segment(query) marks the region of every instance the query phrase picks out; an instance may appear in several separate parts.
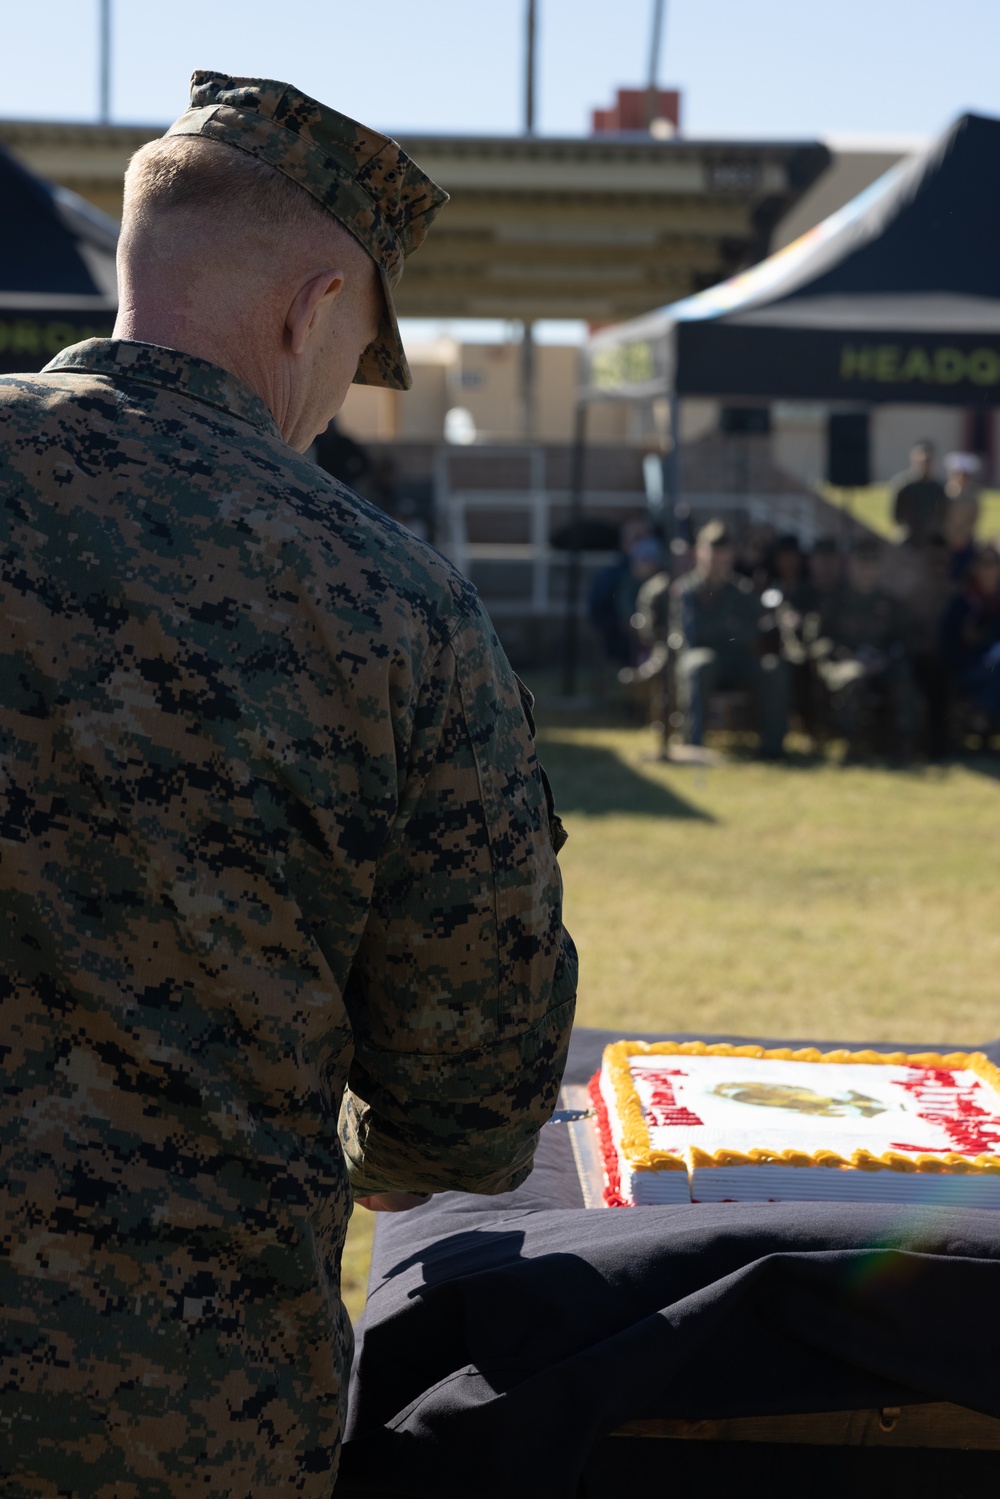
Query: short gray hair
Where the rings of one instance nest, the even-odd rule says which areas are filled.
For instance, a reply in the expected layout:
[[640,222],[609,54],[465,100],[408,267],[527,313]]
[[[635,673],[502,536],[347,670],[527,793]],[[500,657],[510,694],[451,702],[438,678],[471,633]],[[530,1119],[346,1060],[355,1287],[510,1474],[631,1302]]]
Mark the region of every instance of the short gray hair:
[[353,238],[309,193],[271,166],[230,145],[198,137],[166,136],[146,144],[132,156],[125,174],[123,227],[168,216],[204,215],[210,219],[229,218],[253,231],[339,232]]

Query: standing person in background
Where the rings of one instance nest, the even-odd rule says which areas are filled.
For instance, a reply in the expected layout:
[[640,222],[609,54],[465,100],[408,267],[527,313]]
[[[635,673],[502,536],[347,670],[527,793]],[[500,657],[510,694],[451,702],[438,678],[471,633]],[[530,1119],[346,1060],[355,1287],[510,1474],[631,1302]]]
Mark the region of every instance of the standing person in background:
[[944,654],[957,692],[971,701],[978,718],[977,729],[986,733],[1000,724],[1000,544],[988,543],[981,547],[968,569],[960,590],[953,598],[945,616],[942,633]]
[[735,552],[732,540],[721,521],[712,521],[697,534],[695,570],[676,580],[671,589],[671,633],[678,641],[677,678],[680,702],[688,727],[689,742],[701,745],[707,704],[713,691],[746,690],[754,697],[763,759],[780,759],[787,725],[788,682],[785,664],[777,654],[761,655],[762,604],[749,579],[734,575]]
[[933,476],[934,446],[930,441],[920,441],[910,449],[910,468],[891,481],[892,515],[901,540],[915,546],[923,546],[932,535],[942,533],[948,504],[944,486]]
[[981,464],[976,454],[956,452],[945,457],[947,507],[942,530],[951,554],[951,577],[957,580],[962,577],[975,556],[975,539],[981,511],[979,476]]
[[0,1490],[15,1495],[329,1499],[336,1479],[353,1338],[338,1285],[351,1199],[384,1210],[412,1208],[433,1191],[506,1192],[528,1176],[539,1131],[556,1102],[574,1005],[576,958],[561,921],[560,829],[534,750],[531,712],[473,589],[445,560],[301,456],[340,407],[352,380],[403,389],[410,385],[391,290],[446,197],[393,142],[277,81],[195,73],[190,110],[129,164],[119,251],[120,313],[114,336],[65,349],[41,374],[0,379],[0,581],[5,669],[0,678],[0,913],[0,1029],[5,1085],[0,1101],[0,1419]]
[[907,653],[916,689],[923,703],[926,751],[931,761],[939,761],[947,756],[950,746],[949,717],[951,695],[950,676],[942,645],[942,626],[956,589],[950,575],[950,554],[945,540],[941,536],[931,538],[921,554],[921,566],[903,603],[905,612]]

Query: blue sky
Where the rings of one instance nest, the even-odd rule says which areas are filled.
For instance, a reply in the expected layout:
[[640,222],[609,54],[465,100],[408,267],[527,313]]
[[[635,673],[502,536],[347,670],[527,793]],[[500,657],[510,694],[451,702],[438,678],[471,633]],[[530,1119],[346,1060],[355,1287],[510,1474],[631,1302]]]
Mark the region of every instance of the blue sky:
[[[506,133],[520,129],[522,105],[522,46],[525,0],[299,0],[285,8],[269,0],[114,0],[113,119],[132,122],[167,122],[185,107],[187,78],[194,66],[285,78],[348,113],[389,131],[417,130]],[[660,81],[683,90],[686,133],[795,138],[834,134],[933,135],[966,108],[1000,115],[1000,0],[667,0]],[[590,107],[609,102],[617,84],[642,84],[646,76],[651,0],[539,0],[539,127],[544,134],[577,134],[587,129]],[[8,0],[0,9],[0,47],[5,63],[0,90],[0,117],[94,119],[97,107],[97,0]]]

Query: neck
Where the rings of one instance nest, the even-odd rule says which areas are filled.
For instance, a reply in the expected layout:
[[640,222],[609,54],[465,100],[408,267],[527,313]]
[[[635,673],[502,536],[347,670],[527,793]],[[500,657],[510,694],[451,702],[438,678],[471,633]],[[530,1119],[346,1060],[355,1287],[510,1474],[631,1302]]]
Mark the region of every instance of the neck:
[[113,338],[150,343],[199,358],[216,365],[238,378],[260,397],[274,416],[286,441],[291,441],[299,420],[288,364],[282,351],[275,352],[264,348],[260,332],[261,318],[255,328],[250,319],[210,317],[201,320],[169,305],[165,307],[154,302],[144,306],[142,299],[123,297],[113,332]]

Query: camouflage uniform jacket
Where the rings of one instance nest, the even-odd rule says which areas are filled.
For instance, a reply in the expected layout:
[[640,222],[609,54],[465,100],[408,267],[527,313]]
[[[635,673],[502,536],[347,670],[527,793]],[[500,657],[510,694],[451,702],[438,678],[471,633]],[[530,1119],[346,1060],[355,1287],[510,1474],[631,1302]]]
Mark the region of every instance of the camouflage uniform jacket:
[[0,380],[0,620],[0,915],[2,1313],[0,1474],[4,1496],[328,1496],[334,1479],[352,1334],[339,1300],[339,1269],[351,1189],[505,1191],[528,1174],[538,1130],[555,1101],[573,1008],[576,956],[562,926],[556,822],[534,754],[530,715],[473,589],[443,559],[287,447],[268,408],[238,379],[203,361],[143,343],[93,341],[64,352],[41,374]]
[[759,598],[748,579],[735,575],[720,584],[711,585],[702,573],[696,570],[679,578],[671,587],[671,630],[682,638],[685,649],[708,648],[721,654],[753,652],[759,644],[761,607]]
[[843,655],[856,652],[865,648],[882,652],[901,649],[906,639],[907,625],[905,610],[899,601],[880,589],[864,594],[846,585],[827,599],[820,613],[820,629],[823,637],[829,640],[837,653]]

